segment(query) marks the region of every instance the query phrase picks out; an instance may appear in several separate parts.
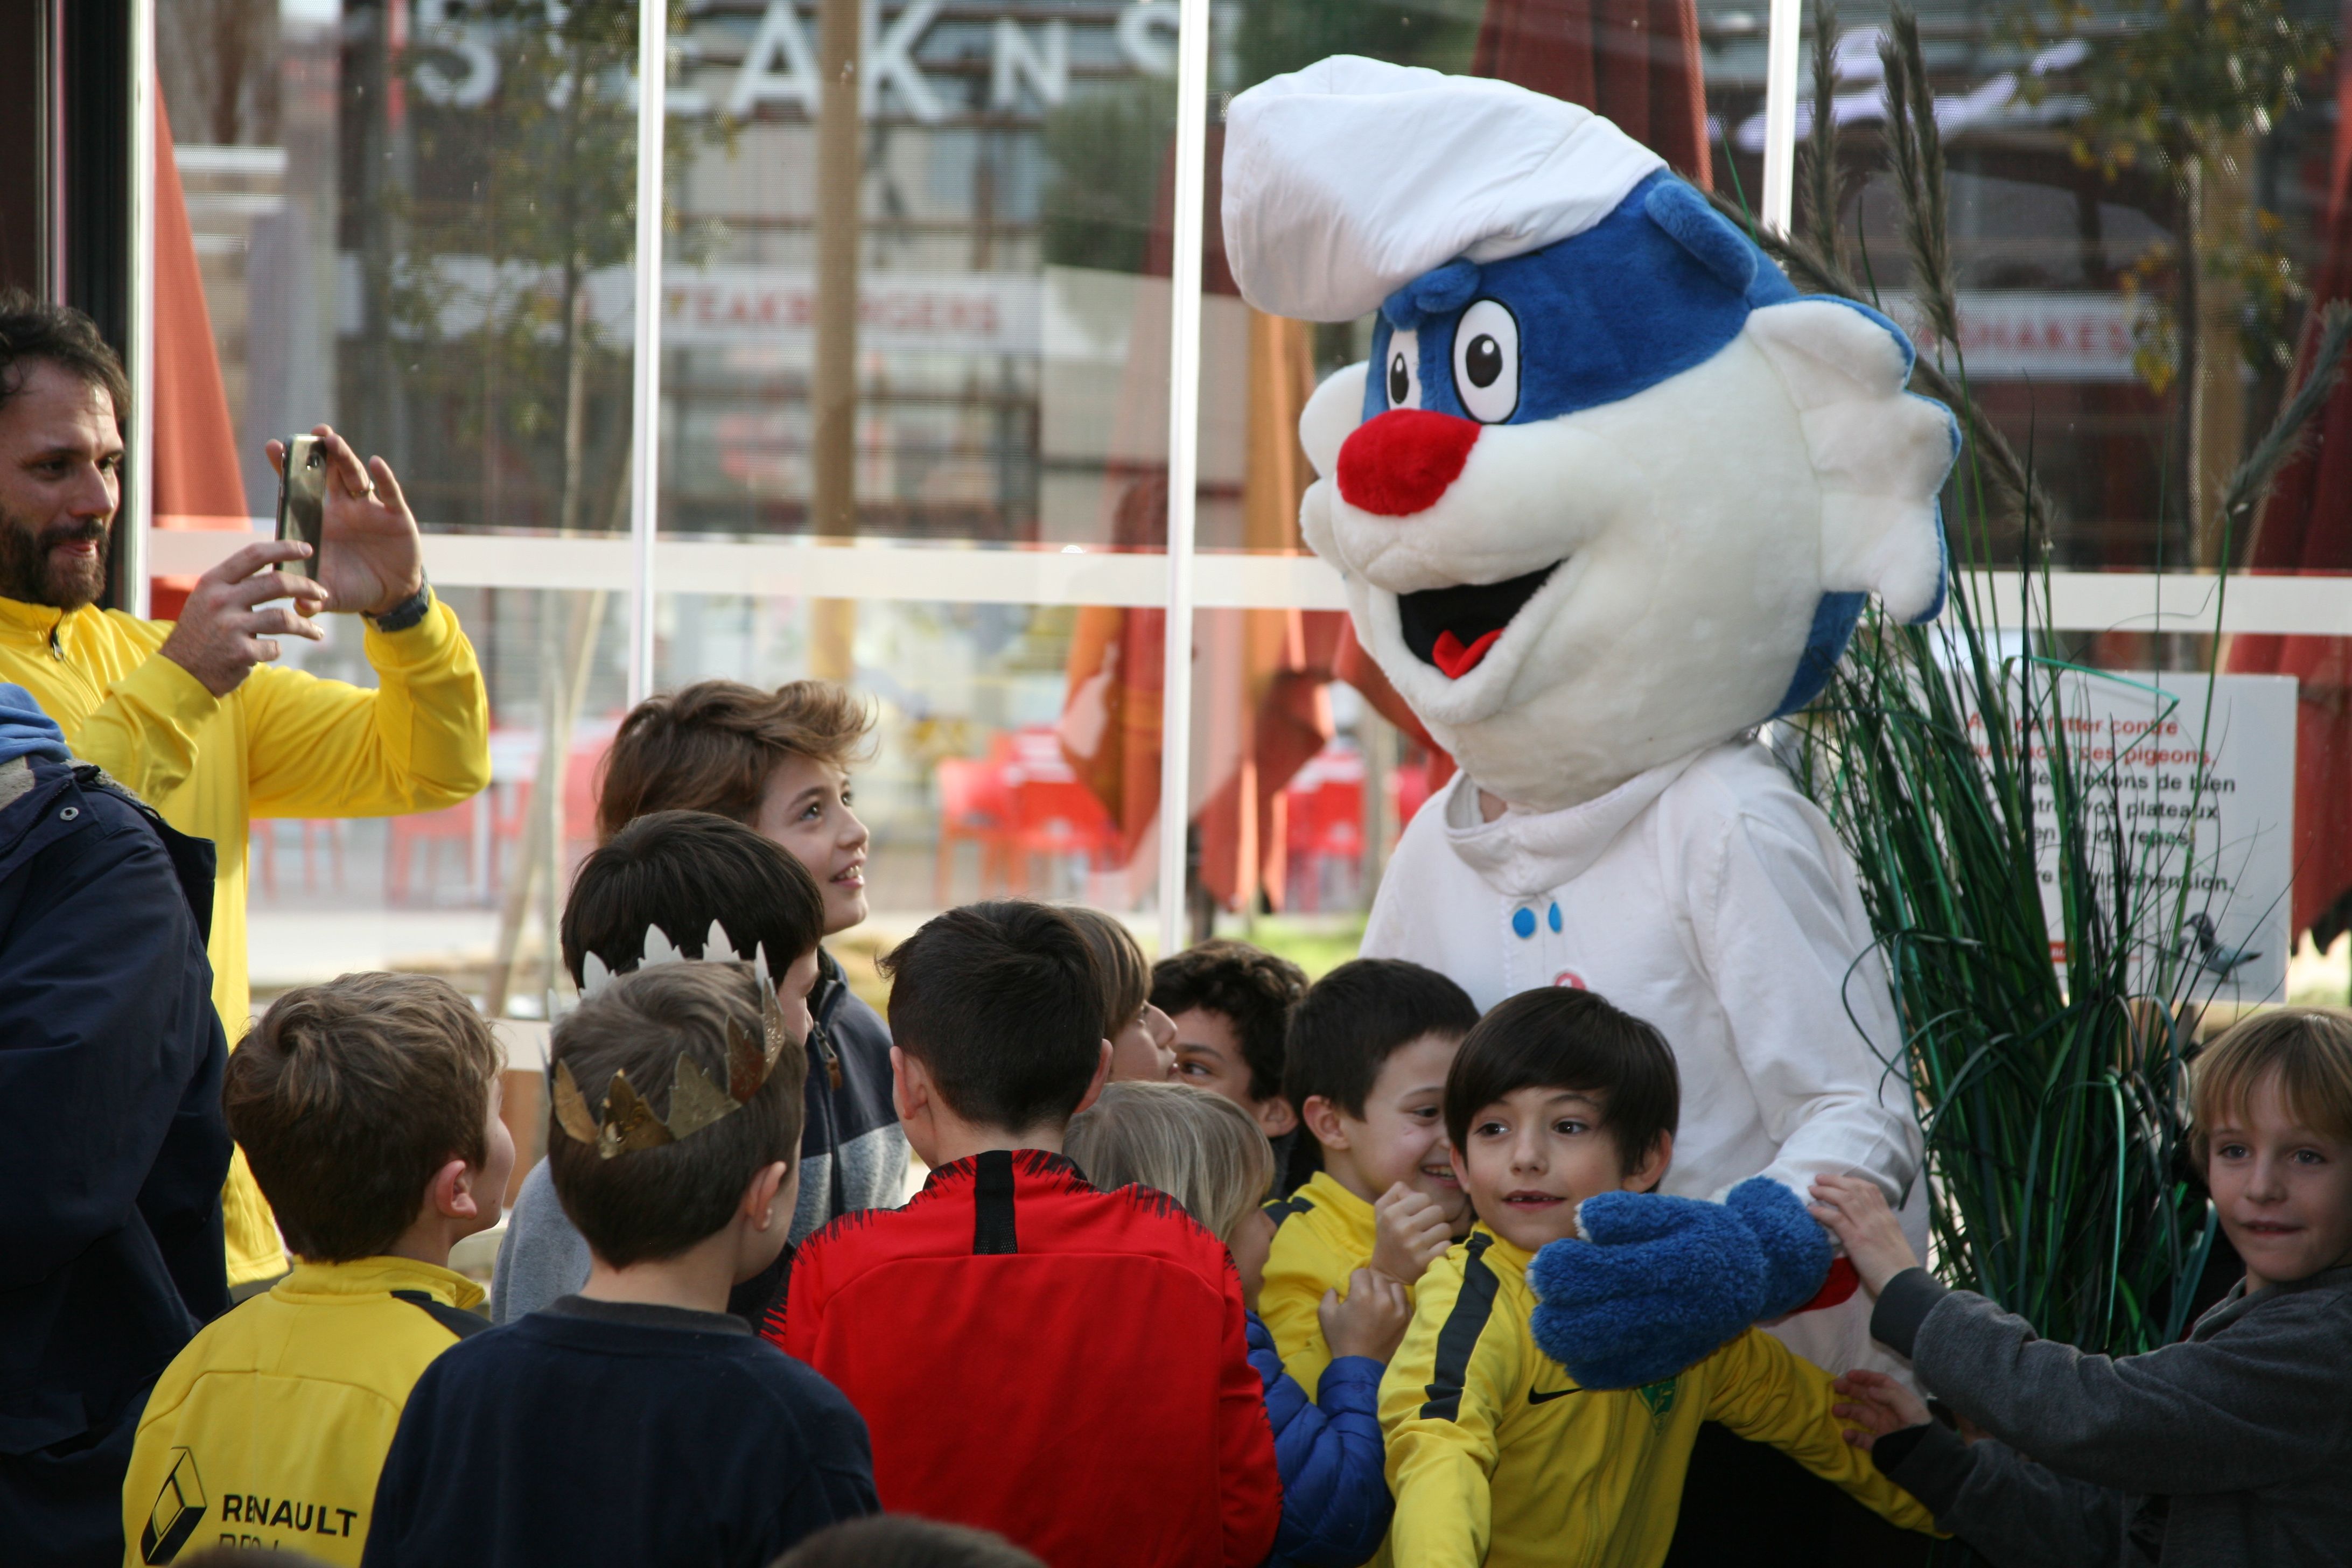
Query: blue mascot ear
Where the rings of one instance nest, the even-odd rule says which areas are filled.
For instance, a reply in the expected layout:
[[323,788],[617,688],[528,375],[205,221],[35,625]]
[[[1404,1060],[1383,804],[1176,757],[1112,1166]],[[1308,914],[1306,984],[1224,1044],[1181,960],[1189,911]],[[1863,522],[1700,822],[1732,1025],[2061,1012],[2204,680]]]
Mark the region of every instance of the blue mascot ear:
[[1415,330],[1423,321],[1442,316],[1467,303],[1478,290],[1482,271],[1475,262],[1458,258],[1423,274],[1390,295],[1382,306],[1382,314],[1398,330]]
[[1686,250],[1735,293],[1745,295],[1756,275],[1758,254],[1753,246],[1706,203],[1691,186],[1676,179],[1659,180],[1644,201],[1644,211],[1653,223]]

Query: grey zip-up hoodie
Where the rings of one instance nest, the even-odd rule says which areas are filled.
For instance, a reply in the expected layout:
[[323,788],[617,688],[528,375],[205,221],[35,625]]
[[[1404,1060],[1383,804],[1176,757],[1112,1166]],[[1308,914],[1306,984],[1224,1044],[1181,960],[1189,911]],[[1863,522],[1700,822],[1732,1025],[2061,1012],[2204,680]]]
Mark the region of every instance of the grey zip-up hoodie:
[[2352,1563],[2352,1268],[2340,1268],[2248,1293],[2242,1282],[2197,1322],[2187,1341],[2133,1357],[2111,1359],[2038,1338],[2029,1324],[1972,1292],[1948,1290],[1921,1268],[1897,1275],[1882,1293],[1872,1321],[1873,1337],[1911,1358],[1921,1384],[1993,1437],[1971,1445],[1937,1423],[1882,1436],[1873,1452],[1882,1471],[1933,1510],[1938,1523],[2003,1568],[2141,1568],[2149,1564],[2262,1568]]

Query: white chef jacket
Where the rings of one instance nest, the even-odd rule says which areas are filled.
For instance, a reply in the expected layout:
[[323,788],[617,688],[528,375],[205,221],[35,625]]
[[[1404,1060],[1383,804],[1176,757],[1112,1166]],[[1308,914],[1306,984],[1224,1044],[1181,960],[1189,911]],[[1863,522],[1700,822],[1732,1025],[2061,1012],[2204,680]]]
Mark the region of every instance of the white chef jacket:
[[[1480,822],[1475,783],[1462,774],[1410,823],[1381,883],[1361,947],[1362,955],[1410,959],[1451,975],[1483,1010],[1520,991],[1561,984],[1589,988],[1660,1029],[1676,1056],[1683,1099],[1672,1164],[1660,1191],[1718,1202],[1735,1184],[1763,1173],[1804,1196],[1816,1173],[1870,1173],[1896,1203],[1915,1249],[1926,1257],[1927,1210],[1920,1131],[1906,1104],[1908,1078],[1884,964],[1876,951],[1853,868],[1830,825],[1756,739],[1741,738],[1650,771],[1595,800],[1560,811],[1509,810],[1493,824]],[[1906,1364],[1869,1342],[1867,1293],[1857,1291],[1845,1304],[1767,1324],[1789,1347],[1833,1373],[1861,1365],[1902,1372]]]

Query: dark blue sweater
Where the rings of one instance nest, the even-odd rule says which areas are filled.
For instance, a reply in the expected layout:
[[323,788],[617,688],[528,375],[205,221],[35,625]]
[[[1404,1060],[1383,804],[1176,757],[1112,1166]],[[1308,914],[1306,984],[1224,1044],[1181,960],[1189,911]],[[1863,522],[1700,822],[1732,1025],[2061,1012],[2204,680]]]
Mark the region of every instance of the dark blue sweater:
[[846,1399],[820,1375],[758,1338],[730,1315],[564,1298],[549,1309],[455,1345],[429,1366],[410,1396],[382,1474],[363,1562],[367,1568],[585,1568],[665,1563],[761,1568],[804,1536],[833,1522],[877,1511],[867,1430]]
[[1250,1361],[1261,1377],[1283,1490],[1281,1524],[1267,1568],[1354,1568],[1371,1558],[1389,1529],[1393,1505],[1384,1477],[1384,1445],[1377,1413],[1382,1363],[1357,1355],[1332,1359],[1319,1381],[1318,1401],[1310,1401],[1303,1388],[1285,1372],[1272,1335],[1254,1310],[1246,1321]]

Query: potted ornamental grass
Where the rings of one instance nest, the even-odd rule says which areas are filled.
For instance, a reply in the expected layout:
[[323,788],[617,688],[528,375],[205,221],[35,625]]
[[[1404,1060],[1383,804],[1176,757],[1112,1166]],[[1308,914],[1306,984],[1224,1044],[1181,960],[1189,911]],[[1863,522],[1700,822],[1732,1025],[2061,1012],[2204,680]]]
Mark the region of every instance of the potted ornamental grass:
[[[1857,861],[1881,961],[1890,973],[1905,1037],[1882,1055],[1910,1079],[1927,1152],[1937,1273],[2026,1318],[2045,1336],[2112,1355],[2141,1352],[2181,1338],[2190,1321],[2219,1228],[2186,1152],[2186,1074],[2199,1018],[2228,971],[2177,932],[2199,931],[2182,847],[2126,821],[2131,737],[2100,736],[2078,718],[2084,691],[2126,679],[2062,658],[2046,565],[2054,517],[2031,462],[1995,429],[1969,395],[1946,226],[1946,164],[1913,16],[1897,8],[1881,48],[1886,79],[1885,155],[1910,268],[1909,302],[1927,341],[1911,384],[1952,408],[1964,439],[1944,508],[1955,570],[1948,611],[1933,625],[1903,626],[1869,608],[1826,691],[1782,736],[1781,752]],[[1879,304],[1876,289],[1848,270],[1841,232],[1832,9],[1814,16],[1812,127],[1799,166],[1808,210],[1799,235],[1760,234],[1738,197],[1722,204],[1780,262],[1799,289]],[[2199,646],[2207,678],[2216,673],[2231,537],[2241,538],[2335,382],[2352,324],[2340,303],[2324,312],[2307,374],[2225,487],[2214,518],[2225,573]],[[2133,681],[2156,717],[2207,742],[2212,684],[2187,701],[2166,692],[2161,679]],[[1965,568],[1990,563],[1995,538],[2021,540],[2022,570],[1998,578]]]

